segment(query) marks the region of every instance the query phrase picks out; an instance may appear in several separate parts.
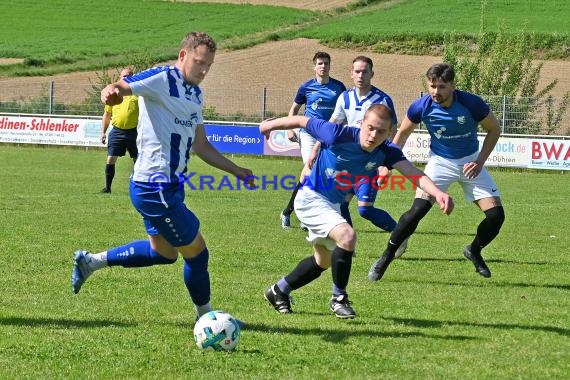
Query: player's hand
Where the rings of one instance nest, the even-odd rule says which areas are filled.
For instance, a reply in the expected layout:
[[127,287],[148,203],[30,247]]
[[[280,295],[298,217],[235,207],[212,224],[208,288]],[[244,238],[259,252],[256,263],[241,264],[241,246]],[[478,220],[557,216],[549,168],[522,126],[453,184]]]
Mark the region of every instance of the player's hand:
[[294,130],[288,130],[286,131],[288,140],[292,142],[299,142],[298,135]]
[[307,160],[307,165],[309,169],[312,169],[318,155],[318,151],[312,150]]
[[101,138],[101,142],[102,144],[106,144],[106,140],[107,138],[106,134],[103,134]]
[[451,197],[449,194],[441,192],[436,198],[436,202],[440,205],[440,208],[444,214],[448,215],[453,211],[454,207],[454,203]]
[[113,84],[111,84],[107,86],[101,91],[101,99],[102,103],[103,103],[110,106],[121,104],[123,100],[123,98],[119,93],[119,88],[118,88]]
[[382,166],[378,168],[378,177],[377,184],[379,188],[382,188],[388,181],[391,176],[391,171],[387,169],[387,167]]
[[482,170],[483,166],[478,163],[475,161],[467,163],[463,165],[463,174],[469,179],[473,179],[477,177],[480,173]]
[[261,122],[259,128],[260,133],[265,136],[266,139],[269,140],[271,131],[272,131],[270,123],[270,121],[274,120],[276,118],[268,118],[270,119],[266,119]]
[[254,189],[256,188],[254,175],[253,174],[251,170],[246,168],[238,167],[235,173],[234,173],[239,180],[244,182],[246,185],[248,189]]

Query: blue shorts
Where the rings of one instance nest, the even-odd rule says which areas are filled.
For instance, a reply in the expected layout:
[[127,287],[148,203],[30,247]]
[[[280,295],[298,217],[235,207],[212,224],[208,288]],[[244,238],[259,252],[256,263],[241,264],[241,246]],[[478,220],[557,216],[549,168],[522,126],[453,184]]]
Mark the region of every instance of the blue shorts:
[[367,202],[374,203],[376,199],[378,191],[377,186],[373,186],[369,183],[363,183],[361,184],[354,185],[352,190],[357,197],[358,201],[363,202]]
[[120,157],[124,156],[127,150],[131,158],[136,159],[138,155],[137,144],[136,146],[137,132],[137,128],[123,130],[116,127],[113,127],[109,133],[107,144],[108,146],[108,156],[116,156]]
[[130,181],[130,194],[131,200],[135,208],[142,216],[146,230],[149,235],[162,235],[173,247],[179,247],[187,245],[194,241],[199,231],[200,223],[196,215],[189,210],[184,203],[184,188],[177,183],[166,184],[162,187],[140,182]]

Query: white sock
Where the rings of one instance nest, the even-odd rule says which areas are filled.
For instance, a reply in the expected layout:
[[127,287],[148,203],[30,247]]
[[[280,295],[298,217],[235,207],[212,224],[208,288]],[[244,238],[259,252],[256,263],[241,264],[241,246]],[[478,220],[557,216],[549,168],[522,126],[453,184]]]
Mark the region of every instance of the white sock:
[[194,304],[196,312],[198,316],[199,317],[200,317],[210,311],[212,311],[212,309],[209,302],[207,304],[199,306]]
[[94,254],[87,254],[86,257],[86,261],[90,269],[94,271],[108,266],[107,259],[107,251],[105,251],[100,253]]

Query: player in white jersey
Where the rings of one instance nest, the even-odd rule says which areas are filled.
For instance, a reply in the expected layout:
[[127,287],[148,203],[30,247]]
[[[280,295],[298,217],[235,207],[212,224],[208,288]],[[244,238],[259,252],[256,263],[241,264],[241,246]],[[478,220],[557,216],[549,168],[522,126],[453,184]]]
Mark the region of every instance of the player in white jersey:
[[[392,122],[392,131],[395,132],[397,124],[396,111],[391,97],[370,83],[374,75],[373,62],[368,56],[358,56],[353,60],[351,74],[355,87],[342,93],[337,100],[336,106],[330,121],[337,123],[342,123],[350,127],[359,127],[366,111],[372,104],[384,104],[393,111]],[[396,221],[384,210],[373,206],[378,193],[377,186],[367,183],[357,187],[354,192],[357,196],[359,215],[368,220],[376,226],[385,231],[391,232],[396,225]],[[353,195],[349,194],[342,206],[343,216],[350,222],[349,203]]]
[[209,251],[199,230],[200,222],[193,212],[184,205],[184,189],[185,175],[191,149],[204,161],[241,179],[253,178],[250,170],[238,166],[220,154],[208,141],[204,132],[202,109],[202,93],[198,85],[205,77],[214,61],[216,44],[206,33],[191,32],[183,39],[175,65],[152,68],[109,85],[101,91],[101,102],[110,105],[119,104],[124,96],[136,94],[139,98],[138,149],[139,153],[130,182],[130,194],[133,205],[142,216],[148,236],[148,240],[139,240],[95,254],[82,250],[76,251],[72,279],[72,291],[77,294],[86,280],[94,271],[109,266],[140,267],[175,263],[180,253],[184,261],[184,281],[194,305],[198,317],[212,309],[210,305],[210,282],[208,268]]
[[437,188],[431,180],[420,170],[414,167],[405,157],[400,148],[386,139],[392,132],[393,111],[382,103],[369,107],[359,128],[350,128],[324,120],[302,116],[292,116],[264,121],[260,126],[260,132],[268,137],[272,130],[288,130],[299,127],[303,128],[320,142],[322,146],[307,181],[299,191],[295,201],[295,211],[300,221],[308,227],[309,235],[307,239],[313,244],[313,255],[301,260],[289,275],[283,277],[264,292],[265,297],[279,313],[292,313],[290,293],[318,278],[327,268],[331,267],[333,282],[333,289],[329,307],[336,317],[343,319],[352,318],[356,315],[348,297],[347,288],[356,241],[356,233],[340,212],[340,205],[351,190],[363,180],[374,183],[377,179],[377,168],[383,164],[390,169],[394,167],[411,179],[419,180],[419,186],[435,198],[445,213],[450,213],[453,208],[452,199]]
[[[402,147],[410,135],[420,122],[424,123],[430,134],[430,156],[425,172],[444,192],[454,181],[460,184],[467,200],[476,204],[486,216],[477,228],[476,234],[471,244],[464,248],[463,255],[473,263],[476,272],[485,277],[490,277],[491,273],[481,255],[481,250],[497,236],[504,221],[505,216],[497,186],[484,166],[486,161],[496,145],[501,133],[499,123],[487,104],[479,97],[473,94],[455,89],[454,81],[455,75],[453,67],[443,62],[430,67],[426,74],[429,94],[413,102],[394,139],[394,143]],[[376,281],[381,279],[400,245],[414,232],[419,222],[431,210],[434,199],[419,188],[410,210],[403,215],[391,235],[387,248],[384,253],[370,268],[369,279]],[[477,136],[478,126],[482,127],[487,133],[481,148]]]

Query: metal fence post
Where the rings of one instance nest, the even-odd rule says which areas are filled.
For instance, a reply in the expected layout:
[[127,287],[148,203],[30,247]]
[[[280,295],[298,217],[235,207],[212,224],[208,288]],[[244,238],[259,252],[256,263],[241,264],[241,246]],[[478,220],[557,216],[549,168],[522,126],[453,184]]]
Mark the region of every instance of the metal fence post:
[[262,101],[261,120],[265,120],[266,116],[267,98],[267,88],[265,87],[263,88]]
[[502,113],[501,128],[501,132],[504,133],[505,133],[506,118],[506,114],[507,106],[506,104],[507,100],[507,96],[503,95]]
[[54,107],[55,109],[54,102],[54,87],[55,89],[54,81],[52,81],[50,82],[49,101],[49,114],[54,114]]

